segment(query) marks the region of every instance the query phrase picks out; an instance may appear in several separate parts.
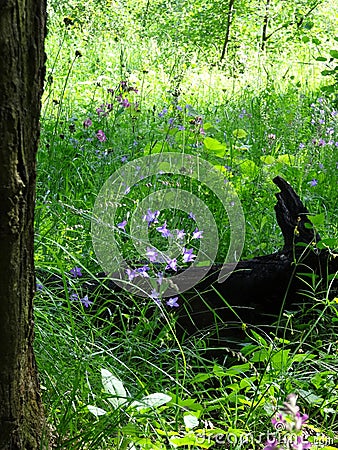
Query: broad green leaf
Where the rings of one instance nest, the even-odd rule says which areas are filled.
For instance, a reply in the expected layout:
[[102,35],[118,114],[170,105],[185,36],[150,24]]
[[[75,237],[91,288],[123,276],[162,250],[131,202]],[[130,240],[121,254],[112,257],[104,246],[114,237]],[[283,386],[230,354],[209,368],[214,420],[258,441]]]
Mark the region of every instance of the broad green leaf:
[[263,362],[268,360],[270,355],[270,354],[266,349],[262,349],[260,350],[255,352],[252,356],[250,360],[252,362]]
[[265,156],[261,156],[261,158],[260,158],[262,162],[266,164],[271,165],[275,163],[275,158],[271,155],[267,155]]
[[319,61],[323,62],[327,61],[327,58],[326,57],[322,57],[320,56],[316,58],[316,61]]
[[224,157],[224,154],[226,149],[226,145],[213,138],[209,137],[206,137],[203,142],[206,149],[213,152],[216,155],[220,157]]
[[289,367],[290,363],[289,359],[289,355],[290,349],[284,349],[286,350],[281,350],[274,354],[271,358],[271,364],[274,369],[277,370],[283,369]]
[[203,382],[211,378],[213,375],[209,373],[200,373],[196,375],[191,381],[193,383]]
[[117,408],[127,402],[127,394],[124,387],[122,382],[107,370],[105,369],[101,369],[102,383],[104,388],[106,392],[115,396],[107,399],[115,408]]
[[166,394],[160,393],[154,393],[144,397],[139,401],[132,402],[131,407],[136,409],[139,410],[147,409],[159,407],[171,401],[172,397]]
[[330,56],[336,59],[338,59],[338,50],[330,50]]
[[257,343],[258,342],[260,345],[261,343],[264,347],[269,348],[269,346],[264,338],[257,333],[253,330],[251,330],[251,332]]
[[199,421],[197,417],[191,414],[186,414],[188,415],[184,415],[183,419],[184,421],[185,427],[189,429],[192,429],[198,426],[199,425]]
[[98,407],[90,405],[87,405],[87,409],[95,416],[98,417],[106,414],[106,411]]
[[230,375],[228,376],[237,375],[243,373],[251,369],[249,362],[244,364],[239,365],[235,365],[229,368],[225,371],[225,375]]
[[326,248],[337,249],[338,247],[338,239],[336,238],[327,238],[320,240],[317,244],[317,248],[322,249]]
[[213,367],[213,371],[214,375],[218,377],[222,377],[225,376],[225,372],[223,368],[223,367],[220,366],[216,364]]
[[234,129],[232,133],[235,138],[238,139],[242,139],[246,138],[247,134],[247,132],[245,130],[241,129]]
[[294,155],[284,154],[283,155],[279,155],[277,159],[278,162],[288,165],[290,165],[294,164],[295,158],[295,156]]
[[246,160],[241,163],[240,167],[242,174],[250,178],[250,177],[254,177],[258,172],[259,170],[257,166],[253,161],[249,160]]
[[312,224],[317,227],[323,225],[324,225],[325,219],[325,214],[323,213],[322,213],[312,216],[309,215],[308,217]]

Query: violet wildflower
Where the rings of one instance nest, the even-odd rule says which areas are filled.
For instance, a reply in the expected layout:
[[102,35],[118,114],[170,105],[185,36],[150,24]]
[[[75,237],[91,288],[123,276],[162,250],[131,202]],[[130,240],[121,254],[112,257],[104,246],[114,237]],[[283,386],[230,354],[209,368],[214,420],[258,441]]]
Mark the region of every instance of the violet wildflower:
[[203,235],[203,231],[199,231],[198,228],[196,228],[193,233],[192,235],[192,239],[199,239],[203,238],[202,233]]
[[271,134],[267,134],[269,135],[267,136],[269,140],[275,140],[276,139],[276,135],[272,133],[269,133]]
[[70,298],[71,301],[78,301],[79,299],[79,298],[78,294],[74,293],[72,293],[69,298]]
[[124,163],[128,160],[128,157],[126,156],[122,156],[121,158],[121,162]]
[[127,186],[124,192],[124,195],[126,195],[130,192],[131,188],[128,186]]
[[175,258],[168,260],[166,268],[166,270],[170,269],[174,271],[177,271],[177,259]]
[[174,122],[174,118],[169,118],[168,123],[171,128]]
[[280,448],[278,447],[279,443],[278,443],[277,439],[274,439],[274,440],[270,442],[266,442],[265,446],[263,450],[279,450]]
[[42,291],[43,289],[43,285],[39,283],[36,283],[36,290],[38,291]]
[[177,238],[178,240],[182,240],[184,237],[186,233],[185,234],[184,229],[182,230],[178,230],[178,229],[176,230],[177,234]]
[[303,437],[301,436],[297,436],[297,441],[292,444],[292,448],[296,450],[305,450],[311,448],[311,443],[307,441],[303,441]]
[[195,215],[191,212],[189,212],[188,217],[189,218],[195,220],[196,220]]
[[188,263],[188,262],[192,262],[196,257],[197,256],[193,254],[193,249],[189,249],[183,248],[183,262]]
[[184,131],[185,129],[186,128],[182,125],[178,125],[177,129],[180,131]]
[[300,143],[299,145],[299,149],[301,149],[305,148],[305,144],[304,143]]
[[159,272],[157,275],[157,280],[156,280],[159,285],[161,285],[163,281],[164,276],[163,273],[164,272]]
[[89,301],[88,295],[85,295],[85,297],[81,299],[80,300],[83,305],[87,308],[92,304],[94,303],[90,300]]
[[108,139],[107,138],[104,132],[102,131],[104,130],[98,130],[98,132],[96,134],[97,139],[101,142],[104,142]]
[[299,411],[295,414],[294,419],[295,417],[295,430],[299,431],[300,430],[301,430],[303,424],[308,420],[309,416],[306,414],[301,415]]
[[159,113],[158,114],[159,117],[163,117],[166,113],[167,115],[168,110],[165,106],[162,111]]
[[163,225],[164,226],[158,227],[155,229],[160,232],[162,236],[163,237],[167,238],[167,237],[171,236],[170,230],[167,229],[167,225],[166,220]]
[[246,114],[246,109],[242,109],[242,110],[238,117],[242,119]]
[[149,209],[148,209],[146,214],[143,218],[143,220],[147,221],[149,227],[151,223],[158,223],[157,217],[159,216],[160,212],[161,211],[156,210],[153,212]]
[[125,230],[125,228],[127,224],[127,220],[126,219],[121,222],[117,224],[117,227],[123,230],[124,232]]
[[82,276],[82,269],[79,267],[75,267],[69,271],[73,278],[83,277]]
[[166,303],[168,306],[173,307],[179,307],[179,304],[177,303],[178,297],[172,297],[174,298],[169,298],[169,299]]
[[149,278],[149,276],[147,272],[148,271],[151,269],[146,265],[142,267],[137,269],[138,274],[142,277],[145,278]]
[[153,248],[151,248],[147,247],[147,251],[146,254],[150,262],[156,262],[157,256],[158,256],[158,252]]
[[160,294],[155,290],[157,289],[153,289],[151,292],[150,297],[158,304],[156,305],[160,305],[161,303]]
[[96,109],[96,111],[99,117],[101,114],[105,114],[104,108],[103,110],[102,107],[100,107]]
[[122,99],[121,104],[122,107],[126,108],[130,107],[130,104],[127,98],[123,98],[125,99]]
[[314,178],[315,179],[312,179],[309,183],[311,187],[313,187],[317,185],[318,184],[318,180]]
[[87,128],[91,126],[92,124],[92,120],[89,118],[88,118],[84,120],[83,124],[84,128]]
[[132,280],[137,277],[140,274],[134,269],[130,269],[128,267],[125,271],[128,277],[129,282],[130,281],[134,281]]

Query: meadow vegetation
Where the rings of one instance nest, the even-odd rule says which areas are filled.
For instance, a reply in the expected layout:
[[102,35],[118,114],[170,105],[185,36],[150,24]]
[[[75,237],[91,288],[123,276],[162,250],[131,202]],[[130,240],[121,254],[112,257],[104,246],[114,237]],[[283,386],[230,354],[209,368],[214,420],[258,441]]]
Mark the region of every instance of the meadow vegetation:
[[[119,292],[117,312],[107,319],[107,305],[98,290],[89,295],[82,294],[82,282],[96,280],[101,268],[94,252],[91,237],[92,209],[103,184],[112,174],[134,160],[149,155],[177,152],[200,157],[212,164],[236,190],[245,214],[246,236],[242,259],[271,253],[281,248],[283,241],[274,213],[276,187],[271,180],[278,174],[290,182],[313,216],[309,217],[333,255],[338,250],[338,69],[337,6],[330,1],[252,2],[237,0],[226,5],[222,1],[174,2],[79,0],[60,2],[50,0],[47,46],[47,72],[41,119],[42,132],[37,166],[36,243],[37,292],[35,301],[36,349],[44,402],[56,449],[127,449],[222,448],[226,449],[333,448],[337,447],[338,369],[338,299],[331,295],[330,286],[320,291],[318,278],[308,273],[307,304],[283,313],[283,327],[274,326],[269,332],[246,326],[246,342],[225,342],[216,361],[208,357],[207,333],[177,341],[173,330],[177,300],[171,299],[164,322],[160,296],[153,295],[149,300]],[[128,260],[141,260],[132,240],[129,219],[141,199],[160,189],[180,186],[202,199],[216,220],[220,243],[216,260],[223,262],[229,245],[229,219],[213,190],[182,175],[157,174],[140,181],[137,186],[125,186],[123,202],[117,212],[116,235],[121,254]],[[166,228],[185,232],[190,238],[180,260],[168,262],[172,270],[189,263],[199,248],[204,230],[196,228],[193,217],[172,207],[147,217],[152,244],[164,252]],[[149,248],[147,258],[153,263],[157,257]],[[58,279],[56,284],[45,282],[49,275]],[[128,274],[129,280],[141,273]]]

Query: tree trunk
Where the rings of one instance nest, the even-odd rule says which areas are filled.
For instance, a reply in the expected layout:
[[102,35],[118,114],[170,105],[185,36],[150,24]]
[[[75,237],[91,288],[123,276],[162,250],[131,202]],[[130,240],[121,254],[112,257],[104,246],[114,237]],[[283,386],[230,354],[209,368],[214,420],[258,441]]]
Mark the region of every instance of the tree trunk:
[[268,32],[267,34],[268,29],[268,25],[270,17],[270,8],[271,0],[266,0],[265,9],[265,14],[263,20],[262,32],[261,43],[261,50],[264,51],[267,39],[268,39]]
[[227,54],[227,48],[229,43],[230,37],[230,32],[232,23],[232,19],[234,4],[235,0],[229,0],[227,15],[227,23],[226,32],[221,55],[220,60],[221,62],[225,57],[226,52]]
[[46,27],[46,7],[45,0],[0,0],[0,198],[0,359],[0,450],[30,450],[44,448],[43,437],[45,426],[43,410],[39,392],[39,385],[35,360],[33,352],[33,298],[35,287],[33,252],[34,236],[33,222],[34,216],[36,165],[36,154],[39,136],[39,120],[45,65],[44,42]]

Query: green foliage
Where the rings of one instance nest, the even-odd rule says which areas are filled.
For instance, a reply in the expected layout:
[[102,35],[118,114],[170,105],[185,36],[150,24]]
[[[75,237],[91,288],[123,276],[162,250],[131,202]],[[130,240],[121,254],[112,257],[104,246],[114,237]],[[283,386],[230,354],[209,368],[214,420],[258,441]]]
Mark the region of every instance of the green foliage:
[[[280,321],[268,330],[247,328],[246,342],[225,342],[216,362],[207,356],[214,350],[206,332],[179,344],[174,333],[175,310],[165,314],[150,300],[119,292],[117,304],[111,305],[102,294],[103,286],[85,299],[84,281],[90,283],[101,269],[94,254],[90,234],[92,208],[103,183],[127,162],[149,154],[177,152],[198,156],[210,162],[235,189],[244,208],[247,228],[243,258],[272,253],[283,245],[273,212],[276,190],[271,178],[280,174],[292,184],[313,214],[310,219],[323,238],[316,246],[337,254],[337,170],[338,116],[333,95],[319,95],[324,67],[336,90],[336,54],[333,36],[337,5],[307,0],[295,2],[271,1],[263,52],[261,48],[266,2],[235,0],[229,40],[223,68],[213,64],[220,58],[228,22],[227,2],[201,0],[197,2],[129,1],[117,2],[72,0],[68,2],[49,1],[48,66],[42,117],[42,133],[38,161],[36,220],[36,264],[41,287],[36,296],[36,352],[43,385],[43,395],[57,449],[124,449],[217,448],[242,449],[263,448],[272,420],[287,394],[297,392],[301,409],[311,416],[305,428],[319,435],[328,449],[337,433],[337,299],[330,300],[331,283],[337,274],[330,274],[326,292],[319,290],[319,278],[303,268],[308,305],[281,312]],[[118,220],[128,219],[143,198],[161,188],[181,188],[199,197],[214,216],[221,243],[217,257],[223,262],[229,243],[229,220],[214,192],[184,175],[158,174],[132,187],[118,210]],[[194,223],[174,208],[160,212],[170,227],[194,232]],[[117,237],[122,254],[131,260],[140,258],[127,226]],[[150,238],[160,246],[155,227],[149,227]],[[70,269],[82,269],[83,277],[71,276]],[[59,281],[45,282],[51,274]]]

